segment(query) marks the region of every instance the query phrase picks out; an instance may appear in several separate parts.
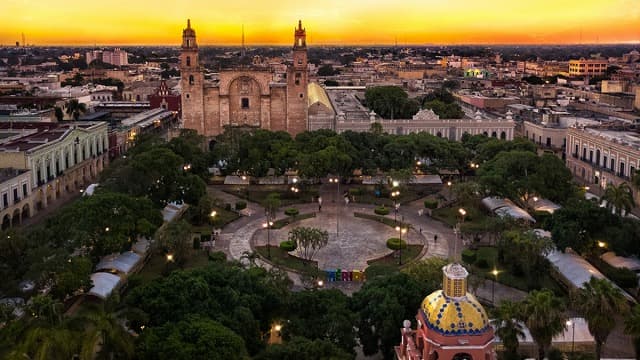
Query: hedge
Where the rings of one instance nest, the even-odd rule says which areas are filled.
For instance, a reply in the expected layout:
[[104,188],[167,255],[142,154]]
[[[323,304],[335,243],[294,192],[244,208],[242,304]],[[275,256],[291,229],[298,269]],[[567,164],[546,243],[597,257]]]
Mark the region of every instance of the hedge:
[[287,240],[280,242],[280,249],[281,249],[286,252],[290,252],[295,250],[297,247],[296,243],[292,241]]
[[405,240],[401,240],[398,238],[392,237],[387,240],[387,247],[392,250],[397,250],[404,249],[408,246]]
[[438,205],[438,201],[435,199],[428,199],[424,201],[424,204],[425,208],[432,209],[436,209]]
[[247,206],[247,202],[245,201],[237,201],[235,205],[235,209],[239,211],[245,209]]
[[466,249],[462,251],[461,255],[462,261],[468,264],[472,264],[475,263],[476,259],[476,252],[472,250],[468,249]]
[[295,208],[288,208],[283,212],[288,216],[297,216],[299,214],[299,210]]
[[388,215],[390,211],[389,209],[384,206],[379,206],[374,209],[374,212],[379,215]]
[[355,188],[351,188],[348,190],[350,195],[354,196],[358,195],[362,195],[363,191],[361,188],[353,187]]

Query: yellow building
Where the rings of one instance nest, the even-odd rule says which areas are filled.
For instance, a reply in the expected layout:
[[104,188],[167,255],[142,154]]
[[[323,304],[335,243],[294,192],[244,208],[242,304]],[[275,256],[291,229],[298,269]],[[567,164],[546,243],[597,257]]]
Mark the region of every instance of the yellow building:
[[[18,218],[23,219],[47,207],[55,200],[66,195],[76,193],[94,181],[108,162],[108,147],[107,126],[106,122],[73,122],[55,123],[17,122],[15,123],[0,123],[0,168],[27,170],[22,176],[29,176],[28,181],[21,180],[18,185],[7,188],[7,204],[1,204],[3,210],[20,202],[30,205],[25,210],[24,205],[19,209],[29,215],[23,216],[18,212],[12,212],[9,224],[15,224]],[[22,188],[27,184],[27,192]],[[8,219],[2,219],[5,224]],[[5,196],[3,191],[0,195]]]
[[582,58],[578,60],[569,60],[569,76],[600,76],[605,74],[607,69],[608,63],[606,60],[598,60],[586,59]]

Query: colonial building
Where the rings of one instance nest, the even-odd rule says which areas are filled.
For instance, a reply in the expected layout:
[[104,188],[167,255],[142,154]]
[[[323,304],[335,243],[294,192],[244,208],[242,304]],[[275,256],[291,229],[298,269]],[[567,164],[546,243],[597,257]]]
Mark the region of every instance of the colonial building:
[[220,71],[218,82],[205,81],[204,70],[200,65],[195,31],[187,21],[187,27],[183,32],[180,59],[182,110],[183,127],[196,130],[201,135],[214,136],[223,132],[225,126],[262,128],[274,131],[286,131],[293,135],[307,130],[307,84],[308,80],[307,61],[306,31],[299,22],[294,34],[293,63],[287,67],[286,82],[277,82],[274,71],[267,67],[249,67]]
[[[103,122],[66,122],[62,123],[0,123],[0,168],[10,168],[25,171],[21,176],[29,176],[28,181],[21,180],[7,188],[7,206],[15,207],[10,220],[14,225],[20,214],[15,206],[17,200],[21,201],[20,210],[29,216],[46,207],[59,197],[79,191],[94,181],[107,163],[107,124]],[[24,183],[28,188],[25,196]]]
[[[609,184],[618,185],[624,182],[630,183],[632,177],[640,167],[640,134],[632,131],[619,131],[602,126],[589,128],[569,128],[567,135],[567,157],[566,164],[570,171],[586,185],[590,187],[590,191],[600,195]],[[640,203],[640,193],[631,186],[636,203]]]
[[404,327],[401,331],[402,337],[401,344],[395,348],[396,358],[400,360],[493,360],[497,358],[493,348],[494,336],[494,331],[490,324],[489,319],[483,307],[471,293],[467,292],[467,270],[459,264],[454,263],[443,267],[444,280],[443,285],[443,290],[438,290],[429,295],[424,299],[416,316],[417,324],[416,330],[412,330],[410,320],[405,320]]
[[2,222],[2,229],[6,229],[14,225],[20,224],[23,218],[29,218],[33,205],[30,200],[32,191],[32,179],[30,170],[26,170],[10,168],[2,168],[0,171],[0,218]]

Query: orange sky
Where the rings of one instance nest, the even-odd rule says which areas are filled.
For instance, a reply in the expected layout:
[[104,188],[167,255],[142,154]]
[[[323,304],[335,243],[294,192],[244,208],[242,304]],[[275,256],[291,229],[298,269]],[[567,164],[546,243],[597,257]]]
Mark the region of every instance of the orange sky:
[[585,43],[640,42],[640,0],[369,0],[323,0],[319,1],[283,0],[101,0],[0,0],[0,44],[9,45],[21,40],[21,32],[25,33],[27,43],[38,45],[56,44],[69,45],[144,45],[159,44],[178,45],[187,18],[191,18],[200,44],[240,44],[242,23],[247,44],[291,44],[294,25],[300,17],[308,32],[309,45],[338,44],[392,44],[396,41],[401,44],[542,43]]

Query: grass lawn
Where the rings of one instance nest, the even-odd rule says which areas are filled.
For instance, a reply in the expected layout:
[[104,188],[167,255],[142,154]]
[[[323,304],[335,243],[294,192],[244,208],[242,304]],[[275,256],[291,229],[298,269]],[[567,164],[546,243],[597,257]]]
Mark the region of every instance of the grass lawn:
[[[142,284],[145,284],[158,278],[164,277],[163,273],[167,270],[174,270],[179,269],[175,264],[167,262],[166,257],[161,254],[155,253],[150,256],[148,261],[140,272],[138,272],[135,276],[139,278]],[[183,269],[188,269],[206,266],[208,262],[208,256],[206,251],[202,250],[197,250],[191,249],[187,254]]]
[[274,264],[280,266],[305,273],[314,274],[318,272],[318,265],[316,261],[306,261],[298,257],[293,256],[276,246],[271,246],[270,251],[271,257],[268,256],[268,250],[266,246],[258,246],[254,248],[260,256]]
[[[386,197],[375,197],[375,186],[368,185],[366,186],[359,186],[356,188],[360,189],[360,194],[355,195],[355,203],[362,203],[378,205],[384,205],[389,207],[393,207],[394,203],[393,199]],[[414,185],[412,186],[404,186],[400,192],[400,196],[397,198],[397,202],[401,204],[414,201],[437,192],[436,188]]]
[[[385,265],[391,268],[392,267],[399,268],[400,266],[398,263],[399,259],[396,255],[396,253],[391,253],[391,254],[375,259],[367,261],[368,266],[375,265]],[[423,248],[423,245],[413,245],[409,244],[406,248],[402,249],[402,261],[403,265],[404,265],[414,260],[421,252]]]
[[[257,203],[262,203],[270,193],[276,193],[280,194],[281,206],[284,207],[292,204],[307,203],[311,203],[313,198],[318,196],[318,187],[315,185],[303,186],[298,193],[294,193],[289,190],[291,186],[289,185],[250,185],[248,186],[233,186],[225,187],[223,191],[238,197]],[[235,204],[230,205],[235,206]]]
[[375,221],[380,222],[388,226],[395,228],[396,226],[407,227],[412,228],[411,224],[407,223],[403,223],[400,221],[394,221],[394,219],[379,215],[369,214],[357,212],[353,212],[355,217],[363,218]]
[[[476,255],[476,260],[474,264],[470,266],[470,272],[475,275],[483,277],[487,279],[493,280],[495,276],[491,273],[495,265],[495,267],[499,272],[497,279],[498,282],[511,287],[525,291],[529,291],[534,290],[527,283],[527,279],[523,276],[516,276],[506,270],[506,266],[497,262],[497,247],[482,246],[475,251]],[[541,280],[540,288],[545,288],[550,289],[557,294],[561,294],[564,292],[557,282],[553,279],[549,273],[545,273]],[[474,265],[483,262],[484,262],[489,266],[485,267],[481,267]]]
[[311,213],[305,213],[294,216],[296,217],[289,216],[286,218],[278,220],[275,221],[271,227],[273,229],[279,229],[295,222],[297,222],[305,219],[312,218],[316,216],[316,215],[315,211]]
[[461,221],[461,216],[459,212],[459,208],[463,208],[467,213],[464,219],[465,223],[480,223],[484,222],[488,215],[477,206],[468,206],[463,205],[459,206],[447,207],[435,209],[432,212],[432,217],[451,226],[451,227],[455,227],[457,223]]

